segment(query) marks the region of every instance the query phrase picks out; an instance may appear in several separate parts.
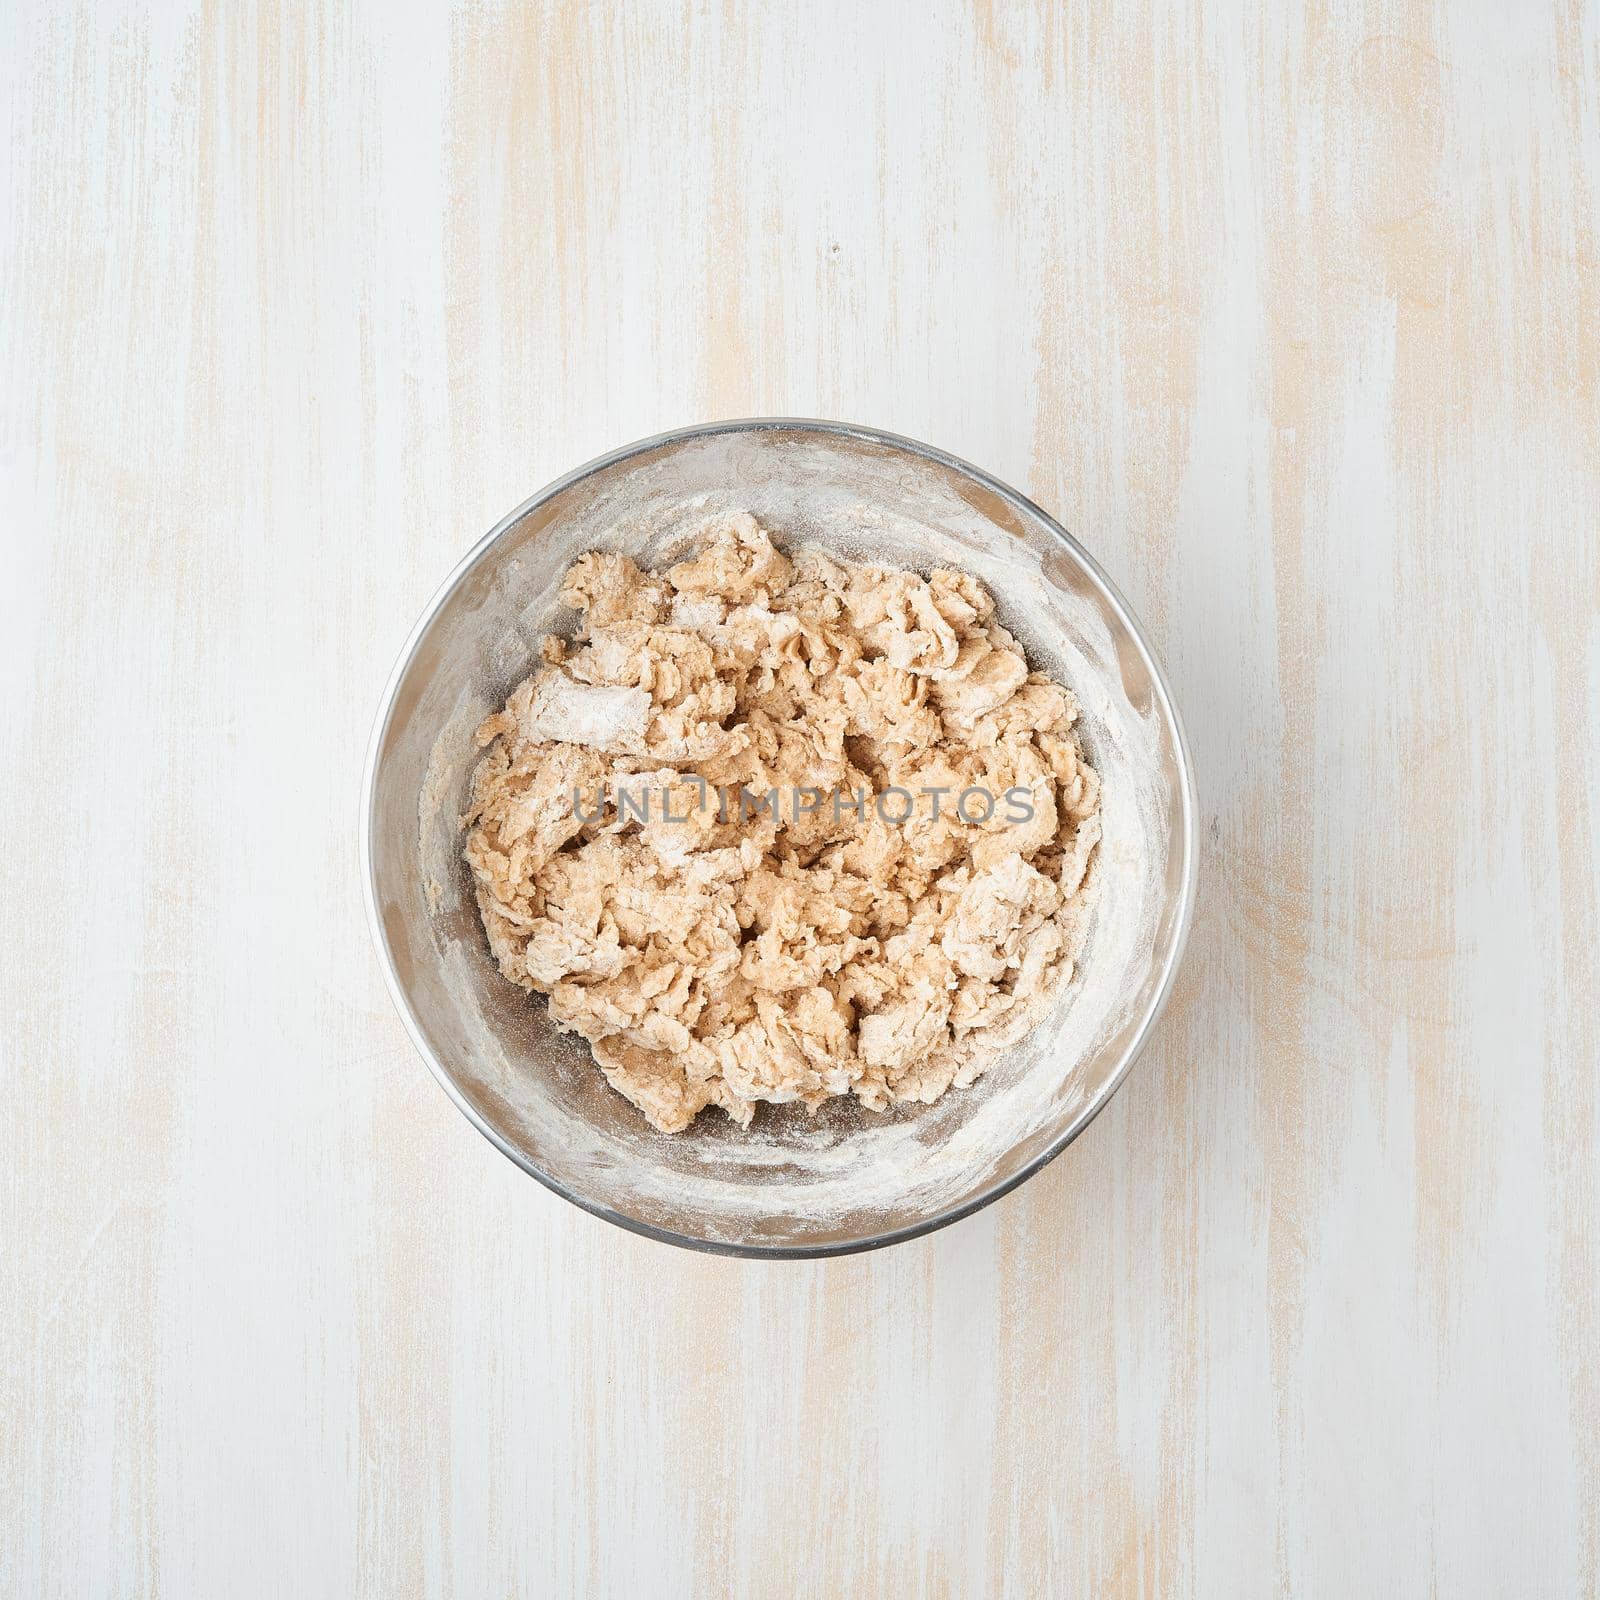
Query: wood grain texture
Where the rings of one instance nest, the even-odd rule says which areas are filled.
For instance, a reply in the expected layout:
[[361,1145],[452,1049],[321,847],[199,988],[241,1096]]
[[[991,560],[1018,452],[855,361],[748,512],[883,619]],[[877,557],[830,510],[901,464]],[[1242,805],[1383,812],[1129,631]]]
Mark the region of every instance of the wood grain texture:
[[[610,1595],[1577,1596],[1600,1586],[1600,887],[1600,7],[1577,0],[945,5],[185,3],[155,9],[21,0],[0,19],[3,540],[0,963],[0,1589],[10,1596]],[[1087,541],[1147,620],[1187,717],[1204,805],[1201,909],[1176,998],[1129,1085],[1072,1152],[1004,1202],[928,1240],[833,1264],[702,1260],[616,1232],[543,1192],[475,1135],[418,1063],[386,998],[364,928],[354,834],[361,759],[378,693],[408,626],[457,555],[534,487],[615,443],[701,418],[774,412],[859,419],[936,442],[1025,487]]]

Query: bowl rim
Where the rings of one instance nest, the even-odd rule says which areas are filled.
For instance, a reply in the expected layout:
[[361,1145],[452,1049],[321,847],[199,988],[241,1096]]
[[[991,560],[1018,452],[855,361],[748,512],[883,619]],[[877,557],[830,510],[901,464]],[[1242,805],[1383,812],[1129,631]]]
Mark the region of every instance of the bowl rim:
[[[638,1235],[709,1254],[754,1259],[818,1259],[876,1250],[933,1233],[990,1205],[1041,1171],[1083,1133],[1116,1094],[1142,1052],[1169,999],[1189,937],[1197,888],[1197,800],[1191,756],[1183,724],[1162,668],[1129,604],[1091,553],[1053,517],[1033,501],[972,463],[924,442],[870,426],[816,418],[762,417],[718,420],[665,431],[615,448],[552,480],[503,517],[462,556],[432,596],[408,634],[385,684],[364,763],[359,828],[363,892],[369,928],[389,994],[416,1051],[461,1113],[499,1151],[545,1187],[582,1210]],[[1066,548],[1099,587],[1136,646],[1173,734],[1180,784],[1182,874],[1173,937],[1158,984],[1116,1066],[1099,1092],[1025,1167],[972,1198],[906,1226],[839,1243],[779,1245],[710,1239],[646,1222],[572,1191],[499,1133],[472,1105],[429,1044],[397,973],[378,907],[377,872],[372,843],[379,756],[393,719],[396,698],[424,635],[460,584],[501,537],[535,509],[589,476],[662,446],[730,433],[782,431],[856,438],[909,453],[964,475],[1040,524]]]

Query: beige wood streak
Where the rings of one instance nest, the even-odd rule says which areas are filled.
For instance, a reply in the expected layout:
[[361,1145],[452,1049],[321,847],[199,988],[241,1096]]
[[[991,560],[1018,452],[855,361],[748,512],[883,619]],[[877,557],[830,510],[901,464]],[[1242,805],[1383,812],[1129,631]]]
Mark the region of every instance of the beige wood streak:
[[[1600,13],[1593,4],[777,5],[773,4],[13,6],[4,16],[3,505],[0,976],[0,1587],[6,1594],[1574,1595],[1600,1580],[1600,1229],[1595,836],[1600,785]],[[353,836],[360,761],[376,694],[410,621],[461,549],[537,484],[613,443],[701,417],[770,412],[847,416],[934,440],[1025,486],[1088,541],[1151,625],[1189,722],[1203,797],[1203,886],[1190,959],[1152,1049],[1113,1107],[1066,1157],[1002,1204],[934,1238],[868,1258],[786,1267],[696,1258],[615,1233],[529,1183],[467,1128],[413,1057],[368,954]]]

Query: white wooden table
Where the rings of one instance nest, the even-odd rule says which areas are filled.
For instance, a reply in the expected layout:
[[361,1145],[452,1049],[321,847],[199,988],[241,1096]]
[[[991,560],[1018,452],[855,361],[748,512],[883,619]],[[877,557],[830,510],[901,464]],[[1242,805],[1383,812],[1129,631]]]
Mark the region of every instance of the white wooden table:
[[[937,6],[853,3],[399,6],[374,0],[132,8],[22,0],[0,22],[4,750],[0,772],[0,1591],[8,1596],[1305,1595],[1571,1596],[1600,1582],[1600,887],[1600,8],[1585,1]],[[480,1140],[417,1061],[385,996],[362,914],[354,831],[361,762],[377,694],[408,627],[446,569],[503,512],[555,474],[621,441],[700,418],[780,412],[858,419],[936,442],[1025,487],[1089,542],[1149,624],[1189,724],[1203,797],[1202,899],[1184,976],[1151,1050],[1112,1107],[1065,1157],[1005,1202],[937,1236],[870,1257],[790,1266],[701,1258],[628,1236],[563,1205]]]

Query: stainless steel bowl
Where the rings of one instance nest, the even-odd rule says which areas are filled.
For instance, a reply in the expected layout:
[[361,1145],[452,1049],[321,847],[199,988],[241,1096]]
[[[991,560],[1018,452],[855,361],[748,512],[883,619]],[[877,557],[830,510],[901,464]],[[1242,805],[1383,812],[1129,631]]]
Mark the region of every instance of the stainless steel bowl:
[[[1165,1002],[1185,943],[1194,892],[1195,804],[1184,736],[1159,668],[1131,612],[1091,556],[1048,515],[1004,484],[932,447],[870,429],[827,422],[766,418],[694,427],[628,445],[557,480],[506,517],[456,567],[415,626],[384,692],[366,768],[361,839],[371,926],[392,995],[417,1049],[464,1115],[511,1160],[569,1201],[624,1227],[682,1245],[744,1256],[807,1257],[869,1249],[926,1233],[982,1207],[1039,1170],[1081,1132],[1121,1084]],[[471,731],[530,668],[541,634],[571,621],[555,597],[561,573],[584,548],[624,549],[648,562],[672,555],[695,524],[716,509],[748,509],[786,540],[812,539],[905,566],[962,565],[984,579],[1035,663],[1060,674],[1080,696],[1082,737],[1106,784],[1099,909],[1076,977],[1051,1020],[971,1088],[880,1118],[841,1101],[812,1118],[799,1107],[764,1108],[748,1134],[710,1110],[684,1135],[657,1135],[604,1080],[581,1041],[559,1034],[540,1003],[503,979],[490,958],[459,849],[458,821],[476,754]]]

